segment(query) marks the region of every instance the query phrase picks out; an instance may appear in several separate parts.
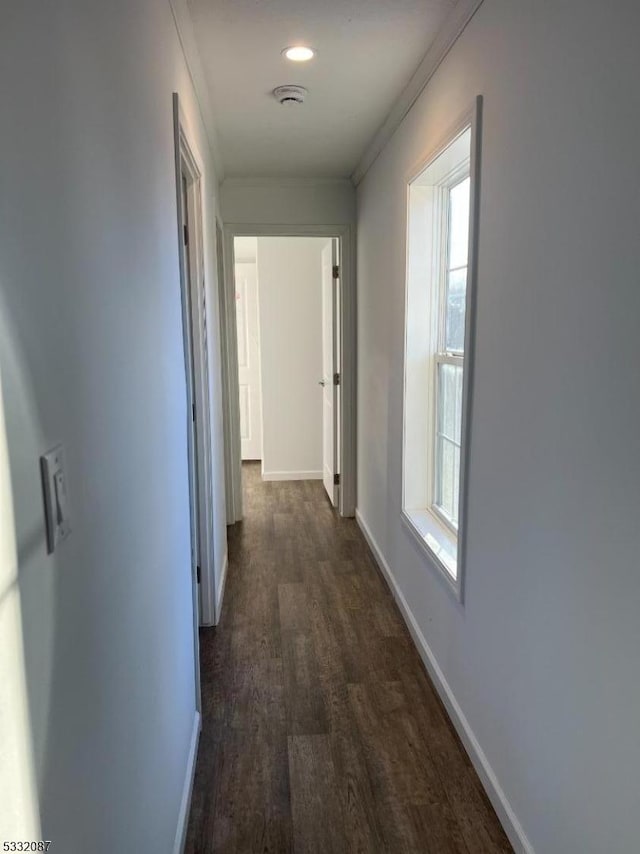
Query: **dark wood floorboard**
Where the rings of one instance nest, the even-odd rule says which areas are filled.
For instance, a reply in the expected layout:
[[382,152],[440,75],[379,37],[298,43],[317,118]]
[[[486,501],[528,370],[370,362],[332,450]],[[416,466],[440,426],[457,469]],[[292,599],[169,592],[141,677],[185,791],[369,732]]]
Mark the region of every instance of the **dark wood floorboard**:
[[186,849],[187,854],[331,854],[491,854],[512,850],[474,770],[427,675],[393,599],[355,522],[338,518],[330,506],[320,482],[261,482],[259,464],[243,465],[245,521],[229,529],[229,569],[222,618],[217,629],[201,629],[203,722]]

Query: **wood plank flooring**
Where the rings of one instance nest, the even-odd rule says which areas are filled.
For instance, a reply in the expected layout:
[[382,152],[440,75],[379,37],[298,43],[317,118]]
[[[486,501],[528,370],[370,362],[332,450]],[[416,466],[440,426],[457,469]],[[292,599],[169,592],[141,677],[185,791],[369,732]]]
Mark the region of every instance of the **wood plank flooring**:
[[244,464],[245,520],[230,530],[230,562],[221,625],[201,631],[203,722],[186,850],[188,854],[286,854],[363,853],[487,854],[512,850],[496,816],[428,678],[391,595],[354,521],[341,519],[331,509],[320,482],[261,482],[259,464]]

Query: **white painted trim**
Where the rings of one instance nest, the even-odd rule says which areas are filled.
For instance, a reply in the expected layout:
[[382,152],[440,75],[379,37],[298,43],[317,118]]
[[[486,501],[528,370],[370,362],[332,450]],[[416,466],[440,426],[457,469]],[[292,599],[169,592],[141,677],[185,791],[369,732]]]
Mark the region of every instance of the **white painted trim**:
[[198,471],[198,504],[199,562],[201,569],[201,581],[199,586],[200,624],[211,625],[215,618],[215,547],[213,525],[213,483],[210,381],[210,355],[205,332],[209,310],[206,285],[208,278],[205,262],[205,241],[208,230],[203,194],[205,169],[203,159],[194,141],[178,97],[179,135],[181,166],[188,180],[188,198],[190,229],[189,247],[181,246],[182,251],[188,254],[192,279],[189,283],[191,322],[191,338],[194,367],[197,447],[196,460]]
[[214,625],[218,625],[220,621],[222,610],[225,589],[229,565],[228,554],[227,551],[224,558],[220,581],[218,587],[216,599],[215,616],[215,621]]
[[534,849],[527,837],[493,770],[421,630],[400,588],[369,527],[357,508],[356,520],[396,601],[427,671],[469,755],[484,788],[515,850],[524,854],[535,854]]
[[224,179],[224,165],[222,160],[217,130],[215,124],[207,85],[198,48],[193,31],[193,22],[185,0],[168,0],[179,41],[199,108],[200,114],[207,136],[218,183]]
[[262,481],[283,481],[306,480],[323,480],[323,471],[280,471],[266,472],[266,471],[262,473]]
[[342,186],[352,188],[353,184],[351,178],[313,177],[306,177],[284,176],[280,177],[264,176],[227,176],[223,182],[225,187],[248,187],[252,188],[263,187],[307,187]]
[[356,468],[357,406],[356,365],[357,343],[355,252],[355,228],[344,224],[318,224],[306,225],[250,223],[227,223],[224,227],[224,252],[225,286],[228,302],[223,320],[227,325],[227,336],[229,341],[228,380],[230,399],[230,469],[236,512],[235,522],[242,518],[242,502],[239,411],[237,373],[237,350],[234,287],[234,237],[239,236],[299,236],[340,238],[341,285],[340,322],[341,381],[339,386],[341,419],[340,430],[340,465],[341,479],[339,511],[342,516],[351,517],[355,514],[357,473]]
[[173,854],[183,854],[185,847],[193,788],[195,773],[201,724],[201,714],[196,710],[194,718],[192,733],[180,806],[173,849]]
[[216,217],[216,241],[219,312],[219,324],[221,359],[223,434],[225,469],[225,490],[226,524],[231,525],[242,518],[241,507],[239,515],[236,516],[236,504],[234,488],[237,483],[241,483],[241,473],[235,470],[234,423],[235,405],[239,408],[239,400],[235,401],[233,391],[230,385],[232,376],[231,366],[234,352],[230,338],[230,325],[227,320],[230,299],[234,296],[228,292],[227,257],[228,249],[224,232],[224,225],[221,219]]
[[233,524],[241,520],[243,516],[242,467],[238,364],[236,307],[234,234],[230,232],[228,226],[223,226],[223,252],[224,274],[223,292],[224,296],[224,311],[220,323],[225,325],[224,339],[227,345],[227,355],[226,364],[222,367],[226,371],[225,384],[228,391],[228,409],[227,413],[228,429],[226,436],[225,458],[229,461],[225,474],[231,497],[231,513],[228,523]]
[[[433,563],[438,575],[446,585],[457,601],[461,602],[461,590],[446,563],[440,556],[440,551],[443,550],[450,555],[456,549],[451,547],[451,538],[450,534],[439,521],[435,515],[428,510],[408,510],[404,509],[401,513],[401,521],[418,549],[426,560]],[[437,549],[431,546],[426,539],[431,532],[441,548]]]
[[[455,122],[428,156],[424,158],[407,173],[407,196],[405,230],[406,239],[405,254],[405,300],[403,386],[402,496],[402,520],[431,565],[445,580],[458,601],[463,605],[466,567],[469,452],[471,445],[476,309],[478,238],[478,219],[481,173],[482,96],[476,96],[473,103]],[[412,251],[409,240],[411,224],[411,187],[426,168],[438,158],[467,129],[471,130],[469,168],[470,189],[468,268],[467,279],[463,385],[462,396],[461,450],[459,484],[459,516],[456,559],[457,571],[454,579],[439,556],[439,550],[433,550],[411,516],[412,510],[420,510],[435,517],[431,505],[415,508],[405,506],[407,467],[407,436],[408,366],[410,299],[411,263]],[[432,376],[429,380],[428,400],[435,416],[435,384]],[[445,541],[433,529],[431,533],[445,551],[449,551]],[[431,301],[433,311],[438,287],[429,286],[433,293]],[[432,344],[430,351],[433,356],[437,348]],[[435,419],[430,429],[435,434]],[[437,338],[432,327],[430,335]],[[431,479],[432,472],[426,474]]]
[[381,126],[365,150],[351,177],[354,185],[358,185],[398,128],[440,65],[484,0],[459,0],[452,9],[414,74],[403,91],[395,101],[394,105]]
[[196,493],[196,483],[199,461],[193,428],[192,412],[198,367],[191,358],[200,354],[197,348],[192,346],[191,290],[192,282],[187,280],[185,274],[185,247],[183,239],[183,216],[182,185],[183,163],[189,171],[199,194],[201,173],[193,151],[189,149],[185,132],[186,125],[180,105],[179,94],[174,92],[172,96],[174,136],[174,158],[176,189],[176,215],[180,290],[186,386],[185,415],[186,419],[191,535],[191,561],[193,617],[194,672],[196,694],[195,701],[197,711],[201,709],[199,626],[200,618],[200,593],[196,577],[198,557],[198,532],[200,503]]

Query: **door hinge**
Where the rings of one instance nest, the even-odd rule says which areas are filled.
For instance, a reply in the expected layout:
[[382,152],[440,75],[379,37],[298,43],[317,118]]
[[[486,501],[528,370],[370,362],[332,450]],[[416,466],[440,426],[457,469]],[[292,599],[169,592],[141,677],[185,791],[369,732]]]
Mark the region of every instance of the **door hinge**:
[[333,265],[332,272],[333,279],[338,279],[340,274],[340,270],[339,265]]
[[339,485],[340,483],[340,475],[339,473],[335,473],[333,477],[333,481],[334,485]]
[[183,227],[183,234],[184,246],[188,246],[189,239],[188,228],[186,224],[184,224]]
[[200,584],[201,582],[201,570],[200,566],[197,566],[196,569],[196,573],[197,583]]
[[333,382],[334,386],[339,386],[340,384],[340,374],[338,373],[334,373],[333,378]]
[[192,420],[195,424],[196,418],[196,407],[195,403],[192,403]]

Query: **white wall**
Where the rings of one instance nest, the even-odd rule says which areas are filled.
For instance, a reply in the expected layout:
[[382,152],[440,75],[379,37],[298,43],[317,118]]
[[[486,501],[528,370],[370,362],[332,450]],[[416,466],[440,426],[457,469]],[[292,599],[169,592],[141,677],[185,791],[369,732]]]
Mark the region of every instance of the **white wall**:
[[[61,4],[8,3],[0,30],[0,108],[5,119],[0,144],[0,347],[16,524],[27,683],[43,835],[68,854],[173,850],[195,712],[187,463],[187,422],[178,263],[171,91],[178,90],[196,144],[208,167],[205,184],[207,234],[213,234],[215,181],[208,144],[168,3],[155,0],[104,3],[69,0]],[[47,557],[38,456],[60,440],[65,444],[74,533],[51,557]],[[214,247],[209,240],[205,255],[212,295],[209,299],[214,446],[216,562],[222,565],[225,539]]]
[[257,238],[250,236],[239,236],[234,239],[234,261],[237,263],[256,263],[257,257]]
[[[638,394],[640,291],[638,286],[640,199],[637,188],[640,103],[638,99],[640,8],[633,2],[544,4],[486,0],[358,189],[359,351],[359,509],[532,847],[540,854],[622,854],[638,850],[640,661],[638,536],[640,465],[640,398]],[[401,526],[402,373],[405,258],[406,175],[432,148],[478,93],[484,95],[476,362],[469,491],[466,604],[459,607]]]
[[260,358],[262,378],[263,444],[263,475],[265,479],[320,478],[322,474],[322,388],[319,384],[322,374],[322,338],[321,251],[326,242],[325,238],[292,238],[268,237],[258,239],[257,263],[260,324]]
[[246,179],[227,178],[220,187],[222,214],[225,222],[235,224],[318,225],[350,224],[355,221],[355,189],[349,180],[331,180],[269,179],[250,178]]
[[0,742],[0,838],[9,841],[23,838],[39,840],[41,836],[29,716],[24,655],[24,647],[12,494],[2,392],[0,387],[0,720],[2,728]]

